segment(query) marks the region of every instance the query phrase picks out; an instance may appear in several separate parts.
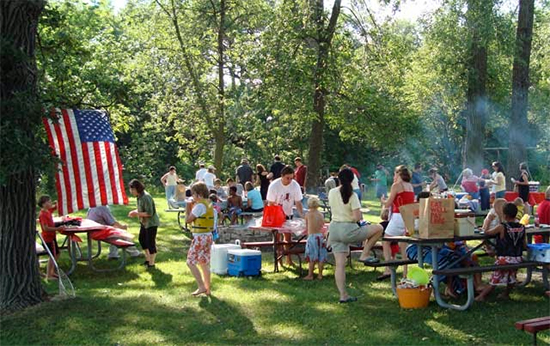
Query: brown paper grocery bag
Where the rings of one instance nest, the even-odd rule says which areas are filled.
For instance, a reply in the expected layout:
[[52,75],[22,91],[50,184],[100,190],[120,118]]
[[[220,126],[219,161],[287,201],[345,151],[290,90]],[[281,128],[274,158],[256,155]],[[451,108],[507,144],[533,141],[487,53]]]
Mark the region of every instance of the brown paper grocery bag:
[[429,197],[431,198],[424,198],[420,200],[419,217],[419,238],[454,238],[454,200],[447,198]]
[[414,235],[414,226],[415,220],[419,218],[419,203],[413,203],[405,205],[399,207],[399,211],[403,219],[407,232],[410,236]]

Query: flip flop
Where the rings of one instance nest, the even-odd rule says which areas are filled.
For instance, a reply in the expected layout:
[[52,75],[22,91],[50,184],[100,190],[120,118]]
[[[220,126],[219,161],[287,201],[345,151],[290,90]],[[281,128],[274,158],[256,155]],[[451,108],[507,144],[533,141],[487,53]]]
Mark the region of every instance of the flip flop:
[[378,281],[382,281],[387,279],[391,277],[391,274],[384,274],[379,276],[375,279]]
[[349,296],[347,299],[343,300],[339,300],[339,303],[342,304],[353,302],[357,301],[357,297],[355,297]]

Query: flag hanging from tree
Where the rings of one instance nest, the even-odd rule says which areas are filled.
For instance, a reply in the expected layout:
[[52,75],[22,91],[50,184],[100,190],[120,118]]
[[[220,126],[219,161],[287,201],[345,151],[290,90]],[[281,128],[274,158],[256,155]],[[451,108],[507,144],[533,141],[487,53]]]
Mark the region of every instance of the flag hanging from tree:
[[122,166],[107,113],[99,110],[55,109],[50,119],[43,118],[43,122],[47,132],[50,145],[55,156],[61,160],[61,164],[56,176],[56,188],[58,196],[58,211],[60,215],[71,213],[86,208],[100,205],[121,204],[128,204],[128,200],[125,190],[122,175]]

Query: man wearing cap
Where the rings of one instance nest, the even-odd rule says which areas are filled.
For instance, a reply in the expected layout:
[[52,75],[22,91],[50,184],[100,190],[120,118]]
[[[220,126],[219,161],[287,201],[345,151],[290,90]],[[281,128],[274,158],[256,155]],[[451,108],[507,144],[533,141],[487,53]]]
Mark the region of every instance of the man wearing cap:
[[252,182],[253,180],[253,173],[254,173],[251,167],[250,167],[247,159],[243,159],[241,162],[241,165],[237,168],[236,173],[236,177],[237,183],[239,183],[243,185],[243,187],[246,182]]
[[204,163],[200,163],[199,165],[199,169],[196,173],[195,181],[204,181],[204,176],[207,171],[207,170]]
[[387,190],[387,178],[389,174],[388,170],[381,164],[377,164],[376,170],[372,179],[371,177],[371,181],[375,182],[376,194],[377,199],[379,199],[383,196],[387,196],[388,195]]
[[307,166],[306,166],[302,163],[302,159],[300,157],[296,157],[294,161],[296,167],[295,172],[294,171],[295,176],[294,178],[301,188],[302,192],[303,194],[305,190],[305,184],[307,172]]

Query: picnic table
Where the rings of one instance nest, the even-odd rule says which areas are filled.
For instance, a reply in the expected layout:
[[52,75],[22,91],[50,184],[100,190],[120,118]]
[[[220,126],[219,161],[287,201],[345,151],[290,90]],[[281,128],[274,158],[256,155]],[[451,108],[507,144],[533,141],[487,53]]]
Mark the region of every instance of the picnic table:
[[[286,255],[291,253],[296,254],[304,253],[303,249],[296,250],[298,244],[305,244],[305,239],[307,236],[307,229],[303,229],[296,232],[286,227],[273,227],[251,226],[248,229],[257,231],[270,232],[272,233],[272,242],[264,242],[264,244],[273,248],[274,260],[274,272],[279,272],[279,267],[278,262]],[[280,236],[282,234],[293,234],[297,236],[297,239],[289,242],[282,240]],[[328,223],[323,228],[323,234],[328,233]],[[282,248],[286,245],[290,247],[287,250]]]
[[[466,303],[462,305],[450,304],[443,300],[439,291],[439,284],[440,276],[444,276],[438,268],[438,256],[439,250],[445,243],[452,242],[478,240],[479,244],[469,249],[469,251],[461,257],[447,266],[451,268],[455,265],[471,255],[483,245],[486,240],[497,237],[494,235],[488,235],[480,233],[480,234],[465,236],[455,236],[451,238],[446,238],[428,239],[405,236],[395,237],[384,237],[382,240],[403,242],[411,244],[416,244],[418,247],[418,266],[423,267],[422,247],[428,247],[431,249],[433,284],[434,296],[438,305],[445,308],[463,311],[467,309],[472,305],[474,300],[473,271],[481,272],[485,271],[482,266],[477,269],[471,268],[467,268],[451,269],[457,271],[457,276],[460,274],[468,275],[467,286],[468,295]],[[525,262],[521,267],[527,268],[527,275],[526,280],[520,285],[525,286],[530,282],[533,266],[538,265],[538,263]],[[539,264],[543,267],[543,279],[546,287],[548,287],[547,276],[547,269],[545,269],[543,264]],[[532,234],[536,234],[541,230],[537,229],[532,231]],[[458,273],[462,269],[463,273]]]
[[[126,231],[109,226],[103,225],[88,219],[83,219],[80,226],[70,226],[65,228],[61,233],[66,235],[69,237],[68,248],[71,260],[71,266],[65,274],[69,275],[75,271],[78,261],[86,261],[92,270],[98,272],[102,272],[118,270],[124,268],[126,261],[126,253],[125,249],[130,246],[134,246],[136,244],[128,240],[115,237],[107,237],[103,234],[98,233],[104,231],[124,232]],[[123,249],[123,253],[122,258],[118,267],[106,269],[101,269],[94,267],[93,260],[101,255],[101,242],[105,242],[116,246]],[[82,240],[76,234],[86,234],[87,246],[86,258],[82,258],[82,254],[77,256],[78,247],[77,243]],[[97,241],[97,250],[96,254],[92,254],[92,246],[94,241]]]

